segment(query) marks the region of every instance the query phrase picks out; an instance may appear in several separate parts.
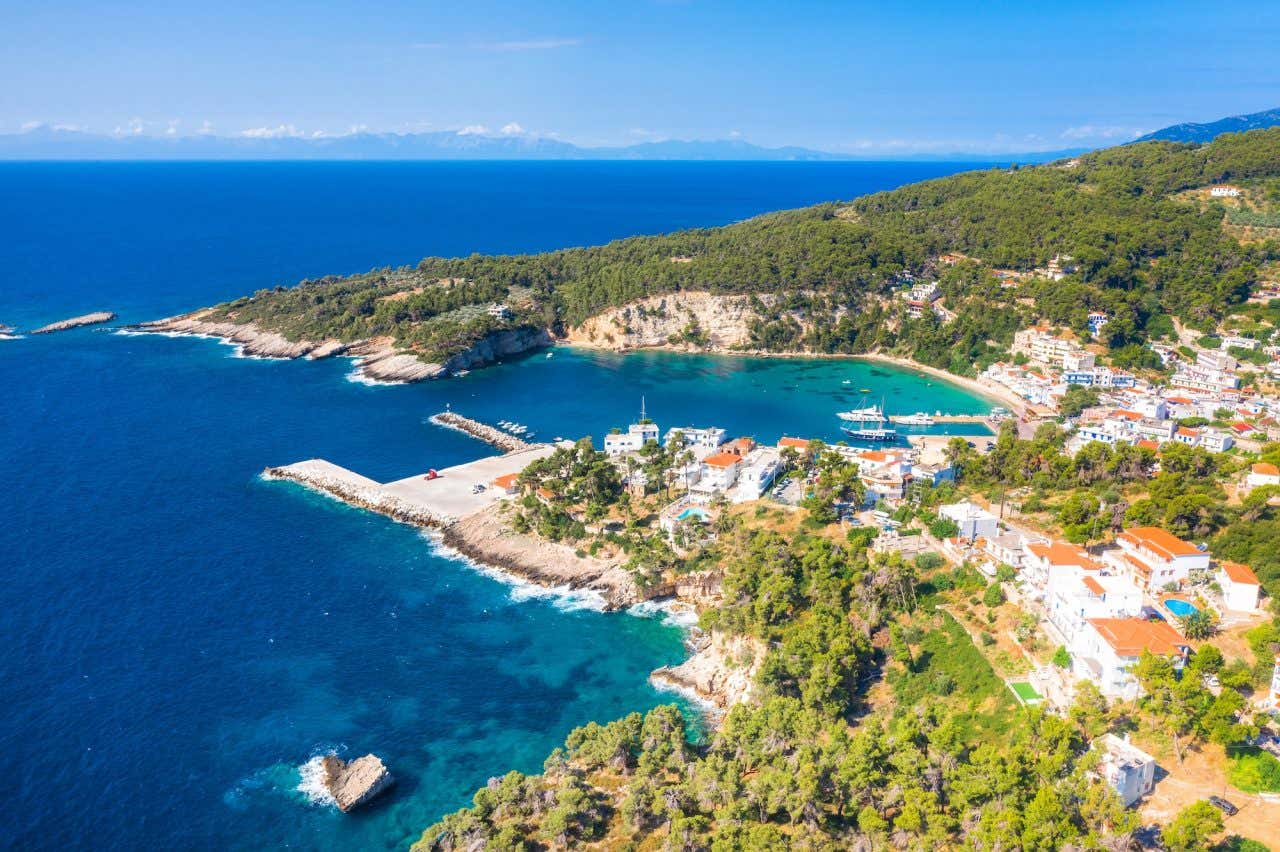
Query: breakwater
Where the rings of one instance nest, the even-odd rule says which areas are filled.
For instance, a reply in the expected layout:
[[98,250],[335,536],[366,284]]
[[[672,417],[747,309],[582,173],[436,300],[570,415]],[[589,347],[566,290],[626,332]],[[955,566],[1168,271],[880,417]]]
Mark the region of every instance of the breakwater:
[[78,316],[52,323],[30,331],[33,335],[53,333],[90,325],[112,321],[116,316],[115,312],[103,311]]
[[439,426],[456,429],[506,452],[515,452],[531,449],[536,445],[480,421],[469,418],[451,411],[445,411],[428,418],[430,422]]
[[382,485],[339,466],[320,459],[313,459],[279,467],[267,467],[262,475],[268,479],[288,480],[337,498],[351,505],[385,515],[395,520],[430,529],[443,529],[455,523],[457,518],[449,514],[416,502],[411,502],[386,491]]

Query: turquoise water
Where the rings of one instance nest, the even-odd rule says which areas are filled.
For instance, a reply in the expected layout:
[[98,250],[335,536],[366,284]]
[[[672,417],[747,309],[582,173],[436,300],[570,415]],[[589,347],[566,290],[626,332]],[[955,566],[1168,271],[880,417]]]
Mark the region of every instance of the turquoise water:
[[1198,608],[1188,602],[1174,598],[1169,598],[1164,601],[1165,607],[1175,616],[1180,618],[1192,615],[1199,612]]
[[676,518],[682,521],[695,517],[701,520],[706,520],[709,516],[706,510],[695,507],[691,507],[682,511]]
[[[13,847],[398,849],[497,772],[533,770],[572,727],[672,700],[647,684],[650,669],[683,658],[682,632],[660,618],[598,613],[588,597],[543,597],[488,576],[437,551],[418,531],[259,475],[264,467],[318,455],[383,481],[476,458],[489,448],[425,421],[446,405],[487,420],[518,419],[545,437],[603,433],[636,417],[642,395],[660,425],[715,424],[771,442],[784,433],[839,438],[835,412],[866,386],[892,410],[982,411],[989,405],[942,383],[856,362],[601,354],[557,350],[436,384],[380,388],[351,381],[349,361],[285,362],[243,359],[217,341],[116,335],[105,329],[0,342],[0,563],[6,568],[0,590],[0,746],[11,772],[0,830]],[[552,164],[0,164],[0,321],[27,327],[98,308],[115,309],[125,322],[157,317],[302,277],[411,261],[424,254],[542,249],[691,224],[716,224],[774,208],[852,195],[959,169],[955,164]],[[364,812],[345,817],[299,793],[300,765],[331,748],[349,757],[376,751],[401,780],[393,794]]]

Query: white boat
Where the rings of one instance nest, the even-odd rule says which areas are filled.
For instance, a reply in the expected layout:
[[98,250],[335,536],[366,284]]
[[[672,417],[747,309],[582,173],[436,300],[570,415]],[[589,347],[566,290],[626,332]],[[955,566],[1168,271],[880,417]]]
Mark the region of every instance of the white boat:
[[877,405],[867,407],[852,409],[848,411],[838,412],[836,416],[843,420],[850,421],[861,421],[884,422],[886,419],[881,407]]
[[896,430],[889,428],[859,428],[841,427],[842,431],[856,440],[881,442],[890,442],[895,440],[897,436]]
[[463,377],[469,374],[469,370],[462,369],[464,370],[458,370],[453,374],[457,377]]
[[545,355],[546,359],[550,359],[552,358],[554,353],[550,352],[549,352]]
[[851,380],[846,379],[846,380],[841,381],[843,385],[847,385],[851,384]]
[[918,412],[916,413],[898,418],[897,422],[902,425],[921,426],[930,426],[936,423],[933,417],[924,412]]

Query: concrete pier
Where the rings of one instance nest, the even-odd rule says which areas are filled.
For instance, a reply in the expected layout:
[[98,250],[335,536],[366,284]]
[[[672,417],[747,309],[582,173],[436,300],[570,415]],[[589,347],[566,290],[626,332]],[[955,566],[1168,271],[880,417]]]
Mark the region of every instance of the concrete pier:
[[[375,511],[401,521],[419,526],[442,529],[485,508],[505,496],[505,492],[490,485],[494,479],[505,474],[518,473],[531,462],[549,456],[555,449],[549,445],[526,445],[525,449],[438,470],[435,477],[429,479],[425,473],[383,484],[322,459],[312,459],[280,467],[268,468],[263,474],[268,478],[289,480],[338,498],[350,504]],[[474,491],[476,485],[484,486],[483,490]]]

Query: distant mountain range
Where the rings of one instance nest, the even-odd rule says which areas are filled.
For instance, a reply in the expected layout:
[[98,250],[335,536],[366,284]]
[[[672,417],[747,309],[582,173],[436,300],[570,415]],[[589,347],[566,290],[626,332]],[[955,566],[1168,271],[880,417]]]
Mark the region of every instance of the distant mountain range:
[[1229,132],[1238,132],[1280,126],[1280,107],[1247,115],[1233,116],[1206,123],[1181,123],[1152,132],[1133,141],[1140,142],[1156,140],[1199,143],[1209,142],[1219,135]]
[[995,163],[1044,162],[1081,153],[1087,149],[1021,153],[851,154],[827,152],[794,146],[770,148],[739,140],[684,141],[669,140],[614,147],[586,147],[559,140],[527,135],[484,135],[448,131],[406,134],[386,133],[358,133],[336,136],[190,136],[108,135],[44,126],[20,133],[0,135],[0,160],[456,160],[747,160],[772,161],[926,160]]

